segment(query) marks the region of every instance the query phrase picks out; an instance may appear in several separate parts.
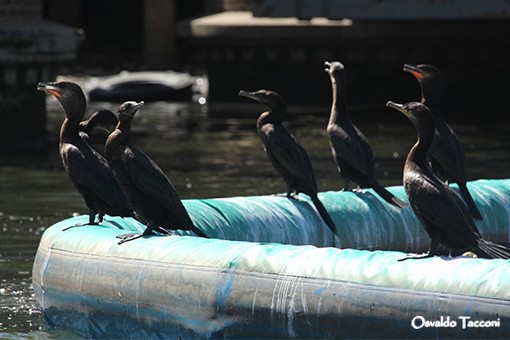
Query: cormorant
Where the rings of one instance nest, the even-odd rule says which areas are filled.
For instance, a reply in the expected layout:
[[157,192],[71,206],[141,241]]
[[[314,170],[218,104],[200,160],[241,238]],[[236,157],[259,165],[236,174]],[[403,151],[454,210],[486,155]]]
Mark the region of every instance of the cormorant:
[[403,259],[432,257],[437,254],[437,246],[441,244],[451,249],[463,252],[471,251],[479,257],[510,259],[510,249],[503,246],[483,239],[477,229],[474,221],[468,210],[462,201],[448,185],[437,178],[429,168],[426,159],[428,151],[433,141],[435,128],[432,114],[428,107],[421,103],[415,102],[404,104],[399,104],[389,101],[386,105],[401,112],[409,118],[415,126],[417,131],[417,142],[411,149],[406,160],[403,173],[403,184],[411,206],[417,217],[431,238],[431,245],[427,255],[410,256]]
[[274,167],[283,178],[287,185],[287,197],[291,198],[294,191],[296,195],[301,192],[308,195],[317,209],[320,215],[332,232],[336,235],[336,227],[328,213],[318,198],[318,191],[313,168],[310,160],[305,150],[296,140],[282,124],[287,112],[286,105],[282,97],[276,92],[265,90],[260,90],[255,92],[240,91],[238,95],[253,99],[268,107],[269,111],[262,113],[258,119],[257,124],[257,129],[265,150]]
[[327,130],[329,136],[331,149],[333,157],[344,180],[344,190],[349,190],[349,182],[352,178],[360,187],[370,187],[380,196],[389,203],[402,208],[408,205],[402,201],[387,190],[379,183],[375,176],[375,170],[374,157],[372,149],[363,133],[352,123],[347,113],[345,101],[346,93],[346,77],[344,67],[340,62],[325,62],[325,71],[329,74],[332,85],[332,94],[333,98],[331,112]]
[[442,74],[436,67],[429,65],[413,65],[405,64],[403,70],[409,72],[414,75],[420,85],[422,98],[421,102],[427,106],[432,112],[436,130],[435,131],[434,139],[429,151],[429,155],[433,171],[441,178],[452,181],[458,184],[460,193],[466,204],[472,216],[477,220],[482,220],[482,216],[466,186],[467,177],[466,174],[465,155],[461,144],[456,134],[444,119],[443,115],[439,109],[439,102],[444,92],[444,82]]
[[[51,94],[58,100],[64,111],[66,116],[61,128],[59,149],[63,164],[72,182],[85,201],[90,210],[88,224],[101,224],[105,213],[112,216],[135,217],[134,212],[127,198],[104,157],[87,143],[80,134],[80,122],[83,118],[86,108],[86,99],[80,86],[75,83],[63,81],[54,83],[44,82],[39,82],[38,91],[44,91]],[[98,222],[95,222],[95,214],[98,214]]]
[[138,215],[147,222],[147,226],[144,232],[140,234],[129,234],[118,237],[122,239],[119,244],[144,236],[152,235],[153,230],[179,229],[191,230],[199,236],[207,238],[205,234],[194,225],[177,192],[171,182],[161,169],[143,152],[129,144],[132,119],[144,102],[127,101],[119,106],[118,113],[119,122],[115,130],[109,136],[106,142],[105,149],[107,160],[125,191],[133,207]]

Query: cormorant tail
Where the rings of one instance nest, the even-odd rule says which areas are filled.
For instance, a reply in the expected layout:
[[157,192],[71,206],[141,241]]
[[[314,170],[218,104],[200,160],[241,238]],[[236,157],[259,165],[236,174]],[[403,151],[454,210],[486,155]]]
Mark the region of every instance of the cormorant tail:
[[317,195],[310,196],[310,199],[311,197],[313,203],[324,221],[328,226],[335,236],[337,231],[335,223],[334,223],[329,214],[319,199]]
[[386,201],[389,203],[401,208],[403,208],[407,207],[407,204],[392,194],[377,181],[371,186],[376,193]]
[[484,257],[496,259],[510,259],[510,248],[508,248],[499,244],[482,239],[478,242],[478,249],[485,254],[480,254]]
[[459,190],[461,195],[469,210],[474,219],[478,220],[482,220],[482,217],[470,193],[467,188],[466,183],[462,184],[458,183]]

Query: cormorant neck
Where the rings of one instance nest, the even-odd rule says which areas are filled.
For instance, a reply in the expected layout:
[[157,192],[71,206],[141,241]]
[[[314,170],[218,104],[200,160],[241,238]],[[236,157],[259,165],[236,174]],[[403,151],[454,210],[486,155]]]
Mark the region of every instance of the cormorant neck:
[[272,118],[275,122],[276,121],[282,122],[285,118],[287,114],[287,108],[284,102],[282,101],[274,101],[270,106],[270,111],[269,109],[268,113]]
[[114,150],[117,148],[121,148],[127,146],[129,143],[131,127],[131,120],[123,120],[121,119],[117,125],[115,129],[109,136],[107,140],[106,145],[107,152],[111,152],[108,150]]
[[421,103],[425,105],[433,112],[437,110],[438,108],[438,100],[435,98],[431,96],[422,95]]
[[129,135],[131,131],[131,120],[129,119],[120,119],[120,120],[116,128],[118,130],[119,130],[127,135]]
[[435,129],[432,119],[422,122],[418,123],[416,127],[417,131],[418,137],[417,141],[409,153],[407,160],[415,163],[421,167],[426,167],[427,162],[426,158],[434,137],[434,133]]
[[63,139],[79,135],[80,128],[79,121],[77,121],[70,119],[67,115],[62,124],[60,132],[61,139]]
[[337,81],[335,76],[331,75],[330,77],[332,85],[332,106],[330,116],[329,125],[337,123],[340,117],[346,116],[345,93],[345,84],[341,81]]
[[433,111],[438,108],[439,102],[442,96],[443,92],[442,86],[439,84],[435,84],[427,79],[423,79],[420,83],[422,98],[421,102],[428,107]]
[[282,100],[274,100],[268,103],[264,103],[269,107],[269,110],[261,114],[258,120],[258,123],[270,123],[276,122],[281,123],[285,118],[287,114],[287,108],[285,102]]
[[63,95],[57,98],[60,104],[64,111],[66,116],[69,121],[69,124],[78,126],[83,119],[85,115],[86,107],[86,99],[83,92],[66,91]]
[[280,119],[279,115],[273,115],[275,114],[271,111],[266,111],[260,115],[257,121],[257,125],[259,128],[264,125],[268,123],[282,123],[282,119]]

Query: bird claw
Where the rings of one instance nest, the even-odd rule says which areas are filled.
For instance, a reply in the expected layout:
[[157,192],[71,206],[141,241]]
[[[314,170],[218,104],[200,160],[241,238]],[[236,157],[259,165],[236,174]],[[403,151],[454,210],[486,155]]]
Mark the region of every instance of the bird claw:
[[147,230],[142,233],[132,233],[120,235],[119,235],[115,237],[122,240],[118,242],[119,245],[136,239],[148,236],[152,236],[156,234],[151,230],[148,233]]
[[142,237],[145,236],[147,236],[142,233],[131,233],[129,234],[119,235],[115,237],[122,240],[118,242],[119,245]]
[[277,193],[279,194],[274,194],[271,196],[279,197],[283,197],[291,199],[297,199],[298,196],[295,194],[289,194]]
[[422,259],[434,257],[435,255],[428,253],[424,254],[418,255],[409,255],[404,258],[398,259],[399,263],[400,262],[410,259]]
[[72,228],[77,227],[81,227],[91,225],[99,225],[99,223],[95,222],[89,223],[91,222],[87,222],[85,223],[81,223],[70,226],[63,229],[61,230],[64,231],[65,231]]

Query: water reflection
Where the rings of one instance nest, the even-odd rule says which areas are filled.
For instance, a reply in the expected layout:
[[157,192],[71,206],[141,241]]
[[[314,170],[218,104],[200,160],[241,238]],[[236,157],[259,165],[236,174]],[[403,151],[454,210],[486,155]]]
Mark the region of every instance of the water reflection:
[[[133,122],[133,143],[150,155],[169,176],[182,198],[201,198],[268,194],[285,191],[285,184],[276,174],[265,154],[256,134],[255,121],[262,108],[257,104],[212,106],[207,109],[202,106],[170,103],[149,103],[144,106]],[[47,226],[75,214],[88,213],[83,200],[74,189],[61,165],[57,150],[58,133],[64,114],[52,98],[48,103],[48,153],[41,156],[0,156],[0,240],[0,338],[52,337],[65,338],[76,336],[62,331],[47,331],[34,299],[31,287],[31,269],[33,259],[41,234]],[[369,139],[376,153],[378,179],[385,185],[400,185],[404,159],[415,138],[415,132],[410,122],[399,115],[382,108],[374,112],[354,112],[351,117]],[[450,122],[462,140],[466,151],[469,178],[506,178],[510,176],[510,124],[485,125]],[[298,112],[286,124],[306,149],[313,163],[320,191],[341,189],[342,182],[331,156],[325,129],[329,108],[315,109],[291,108],[290,112]],[[92,103],[88,113],[101,108],[116,110],[116,105],[108,103]],[[105,135],[96,135],[96,141],[104,141]]]

